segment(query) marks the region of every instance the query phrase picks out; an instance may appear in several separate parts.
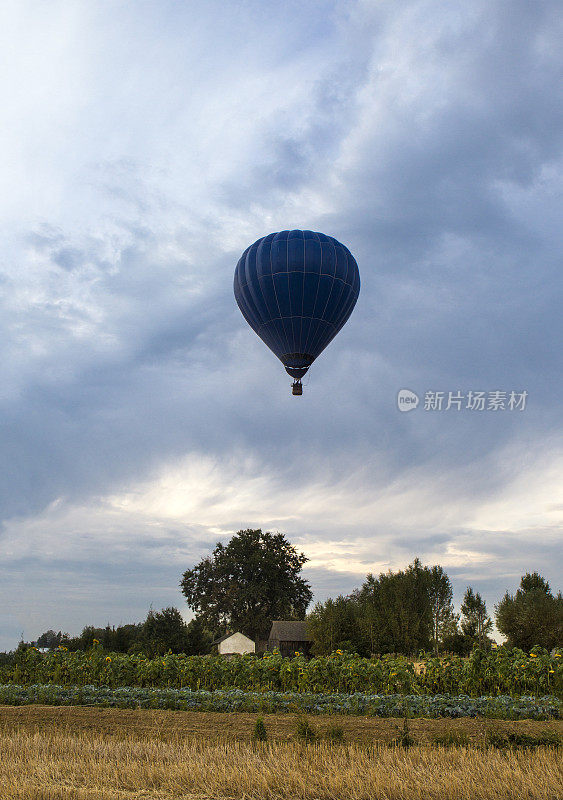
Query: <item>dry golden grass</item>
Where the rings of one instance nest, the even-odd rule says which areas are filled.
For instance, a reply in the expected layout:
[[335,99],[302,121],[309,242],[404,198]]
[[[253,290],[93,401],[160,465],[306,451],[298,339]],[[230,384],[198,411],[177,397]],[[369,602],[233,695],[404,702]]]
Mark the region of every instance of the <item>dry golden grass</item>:
[[[244,742],[233,737],[217,738],[224,733],[218,718],[205,735],[202,728],[190,732],[180,726],[181,714],[164,711],[134,712],[88,709],[48,709],[39,717],[35,706],[10,715],[0,708],[0,800],[183,800],[201,798],[220,800],[419,800],[561,800],[563,796],[563,767],[560,751],[544,749],[514,752],[472,747],[442,749],[421,742],[407,751],[384,744],[305,745],[285,740],[254,746],[248,740],[254,715],[249,715]],[[397,720],[378,720],[395,733]],[[212,715],[223,720],[236,720],[240,715]],[[269,733],[273,730],[273,718],[265,718]],[[319,727],[320,718],[310,718]]]
[[131,739],[117,740],[94,734],[29,733],[20,732],[2,738],[0,785],[3,798],[17,800],[74,800],[151,798],[155,800],[179,800],[183,798],[220,798],[300,800],[412,800],[417,797],[432,800],[491,800],[496,797],[517,800],[559,800],[563,795],[563,774],[561,762],[556,753],[542,748],[532,752],[503,753],[495,750],[482,751],[475,748],[433,749],[420,745],[407,751],[381,746],[368,749],[354,745],[332,747],[325,744],[310,746],[288,743],[259,746],[238,742],[171,742]]

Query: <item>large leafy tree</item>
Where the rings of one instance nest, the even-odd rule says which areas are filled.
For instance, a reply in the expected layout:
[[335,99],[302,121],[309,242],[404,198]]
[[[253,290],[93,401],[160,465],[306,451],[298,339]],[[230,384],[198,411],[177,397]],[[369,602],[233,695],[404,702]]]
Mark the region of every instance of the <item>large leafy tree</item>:
[[418,558],[406,571],[390,572],[378,576],[368,575],[363,586],[347,597],[339,596],[334,600],[330,599],[322,604],[318,603],[308,617],[315,654],[325,654],[339,648],[354,651],[367,656],[376,652],[399,652],[410,654],[428,646],[431,638],[436,646],[457,631],[457,617],[453,614],[451,582],[441,566],[422,568]]
[[310,586],[300,575],[303,565],[308,559],[294,548],[281,533],[264,532],[260,529],[246,529],[238,532],[226,546],[218,542],[212,554],[184,573],[180,586],[188,604],[207,627],[217,630],[239,630],[255,640],[266,638],[273,619],[303,619],[312,597]]
[[563,598],[560,591],[556,597],[552,593],[548,582],[536,572],[522,575],[520,586],[515,595],[510,595],[507,591],[502,599],[495,607],[497,629],[507,637],[508,645],[528,651],[536,645],[550,649],[563,644]]
[[428,581],[428,590],[432,620],[432,636],[435,654],[439,655],[439,644],[445,638],[452,635],[452,627],[455,632],[455,617],[452,603],[453,589],[449,578],[441,566],[436,565],[431,568],[426,568]]
[[370,573],[358,594],[358,599],[362,609],[360,616],[360,625],[369,637],[368,645],[370,652],[398,652],[411,655],[422,649],[427,649],[430,644],[432,633],[432,611],[428,588],[428,572],[422,566],[420,561],[417,557],[405,571],[381,573],[377,578]]
[[162,655],[170,650],[174,653],[185,653],[188,649],[188,627],[178,610],[173,607],[168,607],[159,612],[150,610],[144,623],[141,639],[143,651],[150,656]]
[[87,650],[92,647],[95,638],[106,651],[126,652],[142,649],[141,640],[143,629],[143,623],[133,624],[127,624],[117,627],[108,625],[103,628],[98,628],[91,625],[85,626],[80,635],[69,640],[66,646],[71,650]]
[[62,633],[60,630],[57,634],[54,630],[50,629],[40,635],[35,645],[40,648],[47,648],[54,649],[60,645],[62,637]]
[[487,635],[491,631],[493,624],[487,613],[486,603],[481,597],[479,593],[475,593],[471,587],[468,587],[465,593],[463,602],[461,607],[462,615],[462,621],[461,626],[464,634],[482,649],[491,645]]
[[362,639],[358,623],[359,606],[355,597],[338,596],[335,600],[329,599],[324,603],[317,603],[312,611],[308,616],[309,629],[313,640],[312,652],[316,655],[326,655],[338,649],[356,652],[363,654]]
[[471,653],[474,643],[474,639],[465,635],[459,628],[458,624],[461,615],[453,614],[444,622],[441,643],[442,651],[450,652],[462,656],[466,656]]
[[211,651],[211,647],[214,637],[213,632],[205,627],[201,618],[196,617],[187,624],[187,642],[186,653],[189,655],[202,655],[207,654]]

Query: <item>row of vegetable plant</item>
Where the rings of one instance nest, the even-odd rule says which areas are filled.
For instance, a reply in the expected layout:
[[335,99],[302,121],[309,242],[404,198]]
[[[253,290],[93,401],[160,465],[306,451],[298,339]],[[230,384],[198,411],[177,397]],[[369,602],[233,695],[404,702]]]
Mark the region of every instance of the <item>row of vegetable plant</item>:
[[238,689],[212,691],[183,689],[163,689],[132,687],[115,688],[94,686],[73,686],[43,685],[20,686],[12,684],[0,686],[0,704],[11,705],[43,704],[54,705],[80,705],[125,708],[150,708],[218,712],[236,712],[338,714],[389,717],[485,717],[503,719],[551,719],[561,717],[562,702],[554,697],[523,697],[518,699],[506,696],[472,698],[466,695],[421,695],[349,693],[245,692]]
[[267,653],[262,657],[251,655],[228,658],[220,656],[189,656],[171,653],[152,659],[139,655],[106,652],[96,643],[90,651],[69,652],[63,647],[45,654],[32,647],[19,654],[15,665],[0,667],[0,683],[29,684],[86,685],[120,687],[188,688],[192,690],[210,690],[236,688],[246,691],[266,691],[330,693],[410,694],[414,695],[461,694],[476,697],[484,695],[536,696],[547,695],[563,697],[563,657],[560,651],[550,653],[538,647],[527,654],[521,650],[502,648],[488,652],[475,650],[469,658],[454,656],[438,658],[422,654],[416,663],[402,655],[368,659],[338,651],[329,656],[318,657],[308,660],[298,654],[293,658],[284,658],[277,653]]

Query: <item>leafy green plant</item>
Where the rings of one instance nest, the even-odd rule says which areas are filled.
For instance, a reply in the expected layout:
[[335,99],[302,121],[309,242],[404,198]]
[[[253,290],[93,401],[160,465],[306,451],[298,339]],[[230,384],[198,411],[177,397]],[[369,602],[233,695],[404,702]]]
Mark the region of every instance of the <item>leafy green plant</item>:
[[[196,711],[264,713],[331,714],[365,715],[395,718],[403,716],[408,706],[408,717],[452,718],[467,717],[485,717],[489,713],[491,697],[472,698],[466,695],[383,695],[360,693],[332,693],[261,691],[244,691],[240,689],[199,690],[126,686],[118,687],[113,686],[36,684],[24,686],[13,684],[0,685],[0,705],[24,705],[33,704],[56,705],[81,705],[132,708],[167,708]],[[505,696],[494,698],[497,718],[549,720],[561,718],[562,704],[557,698],[547,696],[540,698],[527,697],[518,699]]]
[[[528,655],[521,650],[501,648],[487,652],[475,650],[469,658],[450,656],[439,658],[422,654],[415,668],[413,661],[403,656],[389,655],[368,659],[341,651],[307,660],[303,657],[285,658],[275,652],[262,656],[248,655],[226,660],[223,656],[193,656],[169,653],[150,659],[139,653],[128,654],[105,651],[95,639],[92,648],[86,651],[69,651],[63,646],[44,654],[33,648],[21,649],[12,661],[0,665],[0,684],[129,687],[166,688],[215,691],[237,689],[245,691],[369,695],[449,696],[498,697],[502,717],[504,696],[520,697],[563,696],[563,651],[550,653],[536,646]],[[497,708],[491,703],[490,717],[497,716]]]
[[300,718],[297,723],[296,735],[298,739],[306,743],[312,743],[318,739],[318,735],[316,730],[309,722],[306,718]]
[[263,717],[259,716],[257,719],[254,726],[251,737],[253,741],[266,741],[268,737]]
[[450,731],[433,736],[432,741],[436,746],[451,747],[469,746],[470,739],[466,732],[460,731]]
[[522,749],[530,749],[538,747],[552,747],[559,748],[562,744],[562,738],[556,731],[548,731],[538,735],[533,735],[517,732],[488,731],[486,738],[486,742],[489,746],[499,748]]
[[416,740],[412,734],[410,729],[408,716],[406,714],[403,718],[403,723],[401,727],[395,726],[399,733],[393,740],[393,744],[395,744],[406,749],[415,744]]
[[344,741],[344,730],[341,726],[337,725],[330,725],[327,729],[325,734],[325,738],[329,741],[333,743],[340,743]]

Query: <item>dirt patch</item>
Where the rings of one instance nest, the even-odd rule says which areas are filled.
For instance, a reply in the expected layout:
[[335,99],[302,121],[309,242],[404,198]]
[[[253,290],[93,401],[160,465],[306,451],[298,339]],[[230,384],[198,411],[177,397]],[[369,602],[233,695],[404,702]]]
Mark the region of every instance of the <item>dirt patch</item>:
[[[51,729],[63,733],[97,733],[123,739],[153,737],[165,741],[204,739],[214,741],[249,741],[258,714],[244,713],[191,712],[164,710],[137,710],[78,707],[59,707],[33,705],[24,707],[0,706],[0,732],[9,733],[17,729],[33,733]],[[472,744],[482,744],[488,731],[506,732],[510,731],[536,736],[549,731],[563,735],[563,720],[543,721],[524,720],[510,721],[465,718],[453,719],[433,719],[417,718],[408,721],[411,734],[418,743],[430,743],[434,737],[450,733],[466,735]],[[387,743],[394,739],[403,725],[403,719],[324,715],[320,716],[308,715],[309,720],[322,738],[332,726],[343,728],[345,742],[362,744]],[[287,742],[294,739],[298,720],[303,715],[289,714],[263,714],[269,741]]]

